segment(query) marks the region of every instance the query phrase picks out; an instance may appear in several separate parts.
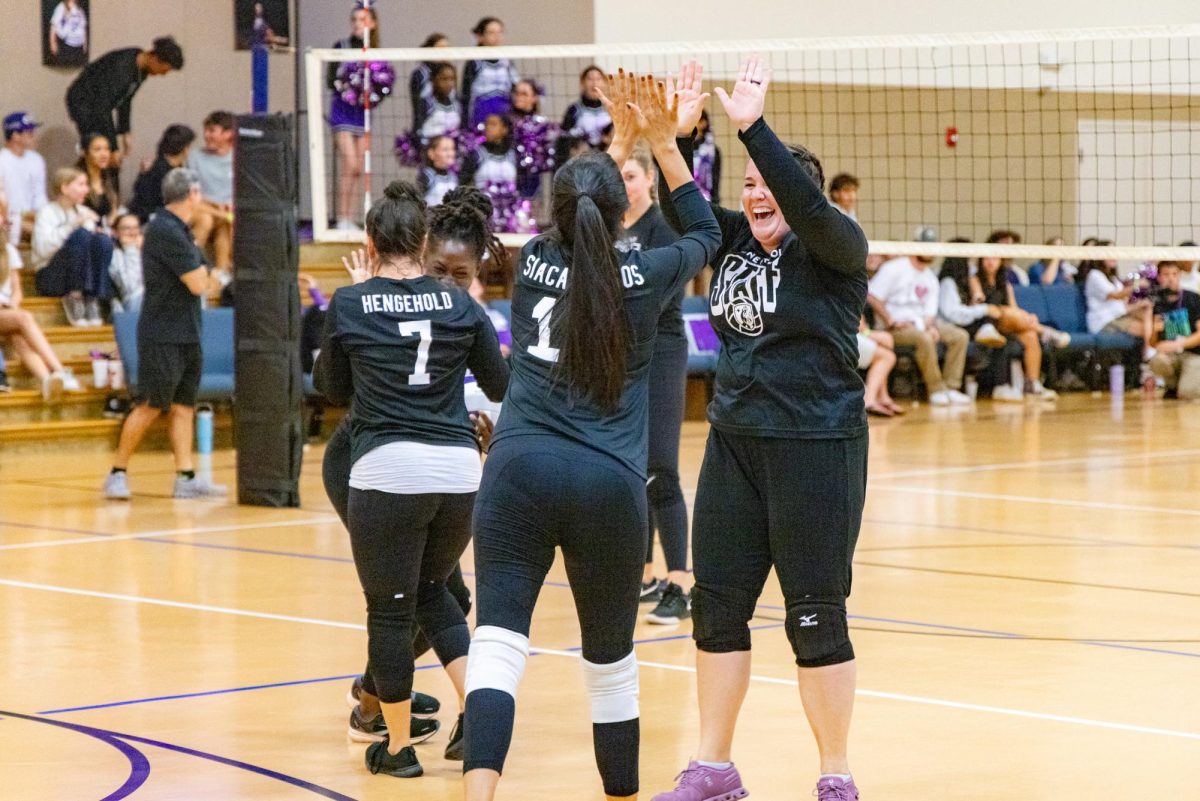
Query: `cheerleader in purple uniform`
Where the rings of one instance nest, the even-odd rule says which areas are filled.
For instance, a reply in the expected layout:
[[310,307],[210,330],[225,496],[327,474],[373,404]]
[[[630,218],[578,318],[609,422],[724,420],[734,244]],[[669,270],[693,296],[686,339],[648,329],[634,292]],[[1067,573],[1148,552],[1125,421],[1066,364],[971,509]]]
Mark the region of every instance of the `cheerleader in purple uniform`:
[[562,131],[571,136],[587,141],[592,148],[599,148],[607,128],[611,130],[612,119],[601,103],[600,94],[604,79],[604,74],[600,68],[593,64],[585,68],[580,76],[580,98],[566,109],[562,123]]
[[524,228],[524,221],[519,219],[520,206],[517,193],[518,161],[513,141],[513,126],[509,117],[499,114],[489,114],[484,121],[484,141],[467,154],[460,172],[460,183],[466,185],[473,184],[488,195],[494,206],[493,219],[496,231],[517,232]]
[[443,62],[432,66],[430,70],[431,80],[429,96],[421,100],[419,113],[414,119],[414,132],[422,143],[429,143],[434,137],[446,135],[456,135],[462,124],[462,113],[456,90],[457,77],[455,69],[451,64]]
[[512,108],[513,136],[518,158],[518,190],[521,198],[531,198],[538,193],[542,173],[553,173],[555,166],[555,143],[560,133],[559,126],[540,114],[539,104],[540,90],[531,79],[521,79],[514,87],[512,95]]
[[[354,202],[359,193],[364,172],[366,146],[364,110],[361,104],[348,102],[343,96],[347,87],[347,72],[342,62],[329,62],[326,85],[333,92],[329,119],[338,160],[337,215],[337,230],[360,230],[354,222]],[[366,40],[368,47],[378,47],[378,21],[376,13],[369,3],[360,0],[355,6],[350,18],[352,32],[349,37],[335,43],[334,48],[361,50]]]
[[702,194],[713,203],[719,203],[719,197],[721,166],[721,152],[715,141],[708,116],[704,110],[694,136],[693,169],[694,179]]
[[[481,125],[490,114],[508,114],[511,110],[510,96],[519,78],[516,68],[508,59],[477,59],[467,63],[464,69],[463,84],[463,105],[472,128]],[[502,21],[494,17],[483,17],[472,30],[480,47],[503,46],[505,29]]]
[[450,135],[439,135],[430,139],[425,150],[426,163],[418,175],[417,184],[423,195],[427,207],[434,207],[443,203],[445,195],[459,185],[459,177],[455,169],[457,158],[457,150],[455,141]]
[[[409,87],[409,95],[412,106],[414,120],[420,116],[422,102],[432,96],[432,71],[440,62],[431,60],[422,63],[410,74]],[[450,43],[447,37],[443,34],[435,32],[429,35],[421,44],[421,48],[429,48],[448,47]]]

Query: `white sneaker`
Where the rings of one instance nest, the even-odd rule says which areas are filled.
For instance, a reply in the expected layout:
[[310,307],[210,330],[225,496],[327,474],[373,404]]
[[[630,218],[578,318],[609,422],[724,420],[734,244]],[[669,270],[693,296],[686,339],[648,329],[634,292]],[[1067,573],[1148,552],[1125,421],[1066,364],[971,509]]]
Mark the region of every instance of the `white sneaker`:
[[931,393],[929,399],[929,403],[934,406],[946,406],[950,405],[950,399],[946,390]]
[[1059,397],[1057,392],[1044,386],[1041,381],[1033,381],[1030,392],[1025,397],[1036,400],[1055,400]]
[[1152,360],[1157,356],[1158,352],[1154,347],[1149,346],[1145,346],[1143,353],[1143,361],[1148,362]]
[[62,390],[71,393],[83,392],[84,390],[78,379],[74,376],[72,371],[68,368],[64,368],[63,370],[57,371],[53,374],[61,381]]
[[1071,340],[1070,334],[1052,329],[1044,329],[1042,336],[1043,343],[1048,344],[1060,349],[1068,347]]
[[42,384],[42,393],[44,401],[50,403],[60,402],[64,386],[63,376],[59,373],[52,373],[44,378]]
[[973,403],[972,399],[966,394],[956,390],[947,389],[946,393],[951,404],[956,405],[969,405]]
[[1024,398],[1024,393],[1020,388],[1007,384],[995,387],[993,391],[992,398],[995,402],[1016,403],[1023,402]]
[[997,348],[1004,347],[1007,342],[1006,338],[1001,334],[992,323],[986,323],[979,328],[974,337],[975,342],[982,345],[993,348]]

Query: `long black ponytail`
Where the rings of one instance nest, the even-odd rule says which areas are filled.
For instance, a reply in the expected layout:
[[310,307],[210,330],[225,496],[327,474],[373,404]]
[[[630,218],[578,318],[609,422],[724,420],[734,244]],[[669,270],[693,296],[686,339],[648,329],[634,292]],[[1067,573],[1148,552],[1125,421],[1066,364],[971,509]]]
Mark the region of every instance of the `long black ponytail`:
[[585,399],[606,413],[615,413],[622,396],[631,337],[624,307],[624,292],[615,244],[628,201],[620,171],[610,157],[602,153],[588,153],[570,160],[555,176],[552,197],[552,215],[557,236],[567,257],[569,272],[567,287],[551,323],[552,337],[560,343],[557,370],[573,395]]

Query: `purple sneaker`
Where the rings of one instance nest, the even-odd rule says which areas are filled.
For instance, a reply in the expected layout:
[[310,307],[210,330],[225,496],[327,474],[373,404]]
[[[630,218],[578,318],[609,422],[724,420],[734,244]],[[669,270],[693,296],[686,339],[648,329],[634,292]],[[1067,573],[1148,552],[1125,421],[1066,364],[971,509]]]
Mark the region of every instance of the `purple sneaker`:
[[859,792],[852,778],[847,780],[832,776],[825,776],[819,779],[815,793],[819,801],[859,801]]
[[736,767],[731,764],[729,768],[719,769],[702,765],[692,760],[687,768],[677,777],[678,785],[674,790],[655,795],[651,801],[734,801],[748,797],[749,793],[743,786]]

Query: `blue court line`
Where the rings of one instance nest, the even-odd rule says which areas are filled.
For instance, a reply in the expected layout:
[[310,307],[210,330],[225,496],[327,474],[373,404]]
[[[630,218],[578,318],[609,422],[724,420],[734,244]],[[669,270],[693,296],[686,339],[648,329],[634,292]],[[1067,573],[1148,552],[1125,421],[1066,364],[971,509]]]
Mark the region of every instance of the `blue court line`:
[[[4,711],[0,711],[0,717],[6,716],[55,726],[78,732],[106,742],[121,750],[130,760],[135,772],[141,767],[145,769],[136,786],[129,788],[130,780],[115,793],[105,797],[102,801],[116,801],[127,796],[140,787],[150,772],[149,762],[144,755],[125,741],[130,741],[187,755],[235,768],[288,784],[334,801],[357,801],[351,797],[301,779],[259,766],[191,748],[135,735]],[[134,753],[139,759],[135,763]],[[135,775],[131,773],[131,780],[135,779]]]
[[115,536],[111,533],[88,530],[49,526],[0,520],[0,528],[12,528],[43,531],[59,533],[80,534],[100,537]]

